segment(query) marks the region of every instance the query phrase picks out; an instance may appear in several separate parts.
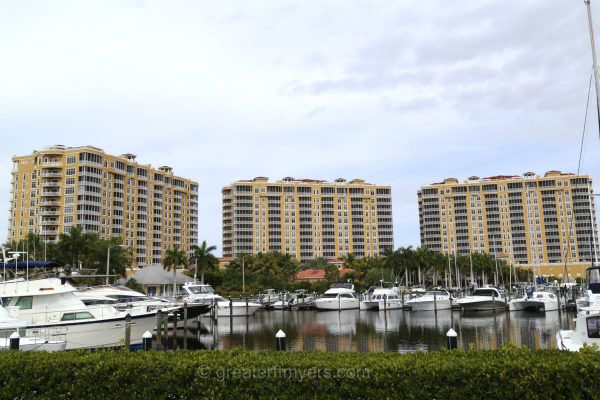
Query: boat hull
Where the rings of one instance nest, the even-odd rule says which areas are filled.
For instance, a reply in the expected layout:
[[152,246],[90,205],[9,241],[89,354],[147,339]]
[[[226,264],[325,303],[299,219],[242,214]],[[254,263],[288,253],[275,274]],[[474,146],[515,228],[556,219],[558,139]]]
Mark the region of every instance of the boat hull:
[[489,299],[484,299],[480,300],[474,300],[460,301],[460,306],[461,310],[468,311],[478,311],[501,310],[505,310],[506,306],[504,302],[497,300],[496,301]]
[[[76,322],[51,324],[45,325],[32,325],[27,327],[27,329],[58,328],[57,335],[66,338],[66,350],[106,348],[122,347],[125,343],[125,328],[126,324],[125,317],[118,317],[101,320],[91,320]],[[142,335],[147,331],[151,332],[156,324],[156,313],[152,312],[133,316],[131,318],[130,345],[137,345],[142,344]]]
[[434,300],[419,301],[411,302],[409,305],[412,311],[431,311],[451,309],[451,303],[449,299],[444,300],[440,300],[432,301]]
[[229,317],[250,316],[256,312],[262,305],[255,303],[248,303],[247,308],[245,302],[232,302],[232,307],[229,306],[229,302],[219,302],[217,308],[217,317]]
[[358,299],[348,300],[328,299],[318,299],[314,301],[315,309],[322,311],[345,310],[353,309],[357,309],[360,307],[360,303]]

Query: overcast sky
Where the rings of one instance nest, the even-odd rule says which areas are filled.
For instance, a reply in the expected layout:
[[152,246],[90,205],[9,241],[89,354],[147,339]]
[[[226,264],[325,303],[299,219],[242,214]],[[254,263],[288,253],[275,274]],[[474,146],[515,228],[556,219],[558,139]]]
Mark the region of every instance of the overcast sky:
[[[0,0],[0,166],[0,193],[5,200],[4,216],[0,220],[0,241],[6,241],[9,200],[11,157],[56,144],[99,147],[109,154],[135,153],[139,163],[172,166],[175,174],[199,181],[199,238],[217,246],[221,255],[221,188],[236,180],[268,175],[272,181],[287,176],[325,180],[361,178],[371,183],[392,185],[395,247],[420,244],[416,192],[420,186],[452,177],[463,180],[470,176],[512,175],[532,171],[540,174],[553,169],[576,173],[592,64],[586,9],[583,1],[502,0],[448,1],[199,1],[56,1]],[[595,105],[591,104],[584,150],[583,173],[589,173],[600,183],[600,146]],[[600,22],[600,2],[593,0],[592,11]]]

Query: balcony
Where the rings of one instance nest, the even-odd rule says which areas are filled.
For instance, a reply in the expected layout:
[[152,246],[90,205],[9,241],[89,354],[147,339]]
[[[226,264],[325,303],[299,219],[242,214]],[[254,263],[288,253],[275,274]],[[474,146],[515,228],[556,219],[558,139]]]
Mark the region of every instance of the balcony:
[[42,185],[43,188],[50,187],[59,187],[61,186],[59,181],[50,181],[46,182],[43,182]]
[[53,206],[61,206],[61,203],[57,200],[52,200],[44,199],[46,200],[42,200],[40,204],[42,207]]
[[55,210],[42,210],[41,213],[42,216],[46,216],[59,215],[59,212]]
[[59,190],[43,190],[42,189],[41,196],[48,197],[60,197],[61,195],[61,191]]
[[54,235],[58,234],[58,230],[56,229],[41,229],[40,231],[40,235]]
[[41,164],[42,168],[61,168],[63,167],[63,163],[59,162],[45,162]]
[[53,178],[51,177],[61,178],[62,176],[62,174],[57,172],[45,172],[40,176],[43,178]]
[[41,224],[43,226],[54,226],[59,225],[58,219],[53,221],[42,221]]

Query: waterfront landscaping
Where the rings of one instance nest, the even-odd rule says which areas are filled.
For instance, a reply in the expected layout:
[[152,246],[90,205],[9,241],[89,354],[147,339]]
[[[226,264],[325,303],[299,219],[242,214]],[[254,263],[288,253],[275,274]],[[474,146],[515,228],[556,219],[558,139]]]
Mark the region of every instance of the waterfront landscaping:
[[415,398],[461,399],[564,398],[578,399],[597,398],[600,391],[600,354],[591,348],[575,353],[553,350],[531,350],[510,345],[498,350],[460,350],[409,354],[387,353],[259,352],[237,349],[228,351],[132,352],[127,351],[38,353],[9,351],[0,353],[3,398],[183,398],[291,398]]

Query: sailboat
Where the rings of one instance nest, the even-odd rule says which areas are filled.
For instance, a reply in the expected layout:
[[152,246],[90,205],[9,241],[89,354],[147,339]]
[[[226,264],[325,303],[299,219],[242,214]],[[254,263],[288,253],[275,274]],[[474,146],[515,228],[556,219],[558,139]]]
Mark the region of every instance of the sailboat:
[[[596,267],[592,265],[586,272],[587,277],[588,289],[585,297],[577,300],[579,313],[575,321],[575,329],[571,330],[559,330],[556,335],[557,347],[564,350],[577,351],[585,345],[600,345],[600,267]],[[588,19],[593,59],[593,66],[595,82],[598,117],[600,124],[600,81],[597,61],[590,3],[590,0],[583,0],[587,8]]]

